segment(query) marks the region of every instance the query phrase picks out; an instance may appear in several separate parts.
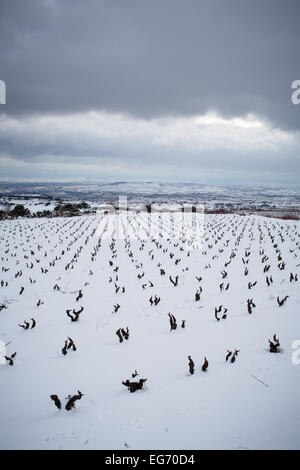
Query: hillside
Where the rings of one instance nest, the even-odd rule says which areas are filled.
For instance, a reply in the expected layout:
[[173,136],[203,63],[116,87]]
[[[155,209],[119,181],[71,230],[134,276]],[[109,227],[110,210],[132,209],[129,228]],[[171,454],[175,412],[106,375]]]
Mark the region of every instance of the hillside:
[[[148,232],[150,214],[130,214],[128,224],[123,213],[116,228],[114,216],[102,214],[69,218],[42,219],[22,219],[0,222],[1,269],[0,276],[1,331],[0,340],[6,345],[2,353],[9,357],[16,351],[12,367],[2,354],[0,361],[0,412],[1,416],[0,449],[257,449],[300,448],[300,414],[299,399],[300,365],[295,364],[296,350],[292,348],[293,341],[300,340],[299,240],[300,232],[299,222],[233,214],[197,216],[182,227],[181,221],[172,214],[170,227],[168,213],[154,219],[155,234]],[[142,389],[131,394],[121,381],[142,379],[147,379]],[[78,389],[83,395],[69,412],[65,408],[69,395],[77,394]],[[276,354],[269,351],[269,342],[275,333],[281,344]],[[116,330],[129,327],[129,338],[120,343]],[[70,347],[65,356],[62,351],[68,336],[75,342],[76,352]],[[169,312],[177,319],[177,328],[170,331]],[[235,361],[225,360],[228,351],[239,351]],[[58,410],[50,397],[55,393],[63,405]],[[189,374],[188,355],[195,363],[195,374]],[[247,299],[256,305],[248,313]],[[208,361],[208,369],[203,373],[204,356]],[[161,299],[156,305],[149,302],[156,297]],[[83,309],[75,322],[76,311]],[[139,375],[132,379],[135,369]]]

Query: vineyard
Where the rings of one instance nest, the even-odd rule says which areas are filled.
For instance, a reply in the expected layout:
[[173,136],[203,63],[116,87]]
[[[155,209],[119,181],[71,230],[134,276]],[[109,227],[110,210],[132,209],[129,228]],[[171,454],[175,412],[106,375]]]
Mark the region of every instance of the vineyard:
[[0,412],[1,418],[0,447],[10,449],[248,449],[299,448],[300,420],[299,394],[300,366],[293,361],[293,343],[300,338],[300,254],[299,221],[230,214],[191,214],[183,223],[180,215],[164,213],[153,216],[145,212],[115,215],[105,214],[33,219],[3,220],[0,226],[0,339],[1,343],[0,370]]

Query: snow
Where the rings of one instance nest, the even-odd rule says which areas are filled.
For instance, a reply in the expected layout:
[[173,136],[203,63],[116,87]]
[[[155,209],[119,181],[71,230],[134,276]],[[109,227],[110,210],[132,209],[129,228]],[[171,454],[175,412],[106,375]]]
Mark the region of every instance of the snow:
[[[210,449],[299,449],[300,423],[299,389],[300,366],[292,362],[292,343],[299,338],[300,318],[299,314],[300,292],[298,282],[290,282],[290,273],[299,274],[299,222],[268,219],[254,215],[245,217],[234,214],[205,216],[203,245],[198,249],[167,236],[154,241],[143,234],[143,243],[134,235],[141,225],[147,227],[149,214],[130,214],[126,233],[113,232],[113,216],[101,214],[71,218],[39,219],[23,219],[0,222],[1,265],[0,280],[8,281],[8,286],[0,287],[0,302],[8,307],[0,311],[1,325],[0,340],[7,344],[6,355],[17,352],[13,366],[0,362],[1,385],[0,390],[0,449],[126,449]],[[130,394],[122,381],[148,378],[142,390]],[[79,390],[85,394],[72,411],[65,410],[66,398]],[[280,354],[270,354],[267,342],[276,334],[280,341]],[[71,322],[65,309],[77,309],[82,305],[84,309],[78,322]],[[63,356],[61,350],[67,337],[74,339],[77,349]],[[215,320],[214,309],[221,304],[228,309],[227,319]],[[129,340],[119,343],[115,330],[129,326]],[[37,327],[25,331],[17,325],[35,317]],[[240,351],[235,363],[225,362],[227,349]],[[176,316],[178,328],[170,331],[168,312]],[[59,411],[49,397],[56,393],[64,405]],[[195,375],[189,375],[188,354],[195,361]],[[250,316],[247,311],[247,298],[252,298],[256,306]],[[287,267],[280,271],[276,244]],[[148,298],[156,295],[162,298],[159,304],[151,306]],[[195,301],[195,294],[200,285],[203,290],[200,301]],[[220,282],[230,283],[228,291],[220,292]],[[205,355],[209,362],[207,373],[201,370]],[[168,278],[179,276],[178,286],[174,287]],[[281,308],[275,299],[287,296],[287,300]],[[268,288],[265,277],[272,275],[274,282]],[[242,261],[248,248],[250,252],[248,265]],[[167,214],[162,214],[163,229],[167,227]],[[196,214],[199,225],[203,224],[203,214]],[[266,264],[272,265],[266,274],[262,271]],[[115,246],[110,248],[112,234],[116,239]],[[117,302],[121,306],[117,313],[112,313]],[[258,283],[249,291],[248,281]],[[75,301],[80,288],[84,297]],[[165,276],[160,275],[159,263],[166,272]],[[225,269],[229,275],[223,280],[221,273]],[[139,374],[136,379],[130,377],[136,369]],[[186,328],[181,328],[181,319],[186,320]],[[122,288],[116,294],[114,282]],[[225,268],[233,251],[236,255]],[[61,291],[52,289],[57,282]],[[250,274],[243,275],[246,265]],[[37,307],[39,298],[45,303]],[[95,250],[100,237],[101,246]],[[14,277],[21,269],[23,275]],[[269,259],[262,263],[264,254]],[[21,286],[26,287],[20,296]]]
[[37,197],[38,198],[30,200],[18,199],[6,200],[2,201],[5,203],[1,204],[0,205],[0,210],[2,209],[3,210],[7,209],[7,205],[11,206],[11,210],[15,205],[23,205],[24,207],[29,209],[31,213],[35,213],[39,211],[48,210],[52,211],[55,207],[57,204],[57,202],[52,202],[45,200],[41,200]]

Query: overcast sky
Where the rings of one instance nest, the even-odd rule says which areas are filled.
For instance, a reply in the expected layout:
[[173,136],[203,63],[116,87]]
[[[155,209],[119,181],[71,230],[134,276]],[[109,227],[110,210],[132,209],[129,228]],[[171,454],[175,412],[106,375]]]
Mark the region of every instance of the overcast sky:
[[300,78],[300,1],[293,0],[0,0],[0,79],[6,82],[6,104],[0,104],[0,178],[67,178],[196,181],[203,183],[297,183],[300,175],[300,105],[291,104],[292,82]]

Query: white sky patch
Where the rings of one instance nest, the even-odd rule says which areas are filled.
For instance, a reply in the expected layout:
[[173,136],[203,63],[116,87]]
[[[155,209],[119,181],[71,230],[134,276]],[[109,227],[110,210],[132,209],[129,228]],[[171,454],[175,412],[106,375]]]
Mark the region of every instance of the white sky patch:
[[169,145],[179,145],[197,149],[220,149],[224,148],[228,149],[253,150],[268,148],[272,148],[275,150],[277,146],[291,144],[295,141],[295,136],[291,133],[286,132],[277,128],[273,128],[270,124],[259,119],[252,115],[229,119],[225,119],[214,113],[208,113],[201,116],[196,116],[185,118],[175,118],[168,120],[161,120],[154,123],[155,136],[153,140],[156,144]]
[[124,115],[103,113],[92,111],[87,113],[64,115],[49,115],[29,117],[20,119],[12,118],[2,115],[0,122],[0,137],[7,137],[16,139],[26,143],[47,145],[56,143],[58,147],[62,141],[69,141],[84,148],[88,149],[89,144],[95,144],[100,141],[112,139],[119,140],[143,141],[148,144],[175,146],[179,144],[188,148],[219,148],[225,147],[256,148],[265,145],[277,146],[276,145],[292,143],[295,138],[294,134],[273,127],[268,123],[261,120],[253,115],[228,119],[223,118],[216,113],[211,112],[201,116],[179,117],[173,117],[148,120],[144,120]]
[[227,119],[223,118],[215,112],[211,112],[204,115],[196,117],[196,122],[201,125],[217,125],[217,124],[230,127],[245,128],[255,128],[264,126],[264,122],[255,117],[253,114],[247,114],[246,116]]
[[[93,173],[123,175],[127,170],[133,175],[140,173],[147,177],[155,173],[167,172],[168,176],[175,174],[180,175],[183,169],[186,177],[213,171],[224,175],[232,172],[256,172],[261,177],[262,171],[289,171],[295,161],[300,139],[299,134],[272,127],[270,123],[250,114],[233,118],[225,118],[213,111],[202,115],[169,117],[147,120],[122,114],[91,111],[90,112],[64,115],[40,115],[16,117],[0,116],[0,163],[3,176],[11,176],[15,170],[30,172],[30,167],[34,168],[35,176],[40,172],[57,171],[62,177],[70,175]],[[295,169],[291,174],[294,178]]]

